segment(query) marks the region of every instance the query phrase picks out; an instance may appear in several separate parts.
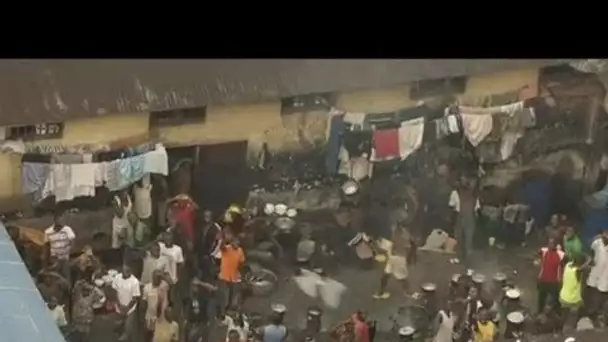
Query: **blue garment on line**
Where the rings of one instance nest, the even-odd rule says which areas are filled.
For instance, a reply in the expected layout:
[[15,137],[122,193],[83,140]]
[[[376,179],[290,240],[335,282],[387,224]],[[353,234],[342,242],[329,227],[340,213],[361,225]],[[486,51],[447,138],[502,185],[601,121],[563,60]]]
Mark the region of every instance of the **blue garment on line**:
[[118,167],[118,171],[119,175],[118,184],[120,188],[124,188],[130,185],[143,178],[144,174],[144,155],[138,155],[138,156],[126,158],[119,160]]
[[326,156],[326,170],[328,174],[332,175],[336,173],[338,168],[341,137],[341,135],[345,128],[345,125],[343,119],[343,115],[336,115],[332,117],[330,124],[330,129],[329,138],[327,143]]
[[24,194],[29,194],[34,193],[41,192],[44,186],[49,174],[50,170],[50,164],[46,163],[30,163],[26,162],[22,164],[22,190]]

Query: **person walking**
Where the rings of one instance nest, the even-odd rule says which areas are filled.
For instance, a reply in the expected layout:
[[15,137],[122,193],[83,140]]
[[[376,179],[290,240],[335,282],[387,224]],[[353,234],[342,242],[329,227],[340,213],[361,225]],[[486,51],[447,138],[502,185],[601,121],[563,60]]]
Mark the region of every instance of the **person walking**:
[[270,323],[262,328],[261,333],[262,338],[262,342],[285,342],[288,337],[288,331],[287,327],[283,324],[284,316],[284,312],[278,312],[274,308],[272,313]]
[[407,279],[409,274],[408,267],[407,257],[413,245],[412,239],[406,227],[402,225],[399,225],[394,229],[391,246],[388,251],[389,256],[383,274],[381,278],[379,291],[373,296],[376,299],[386,299],[390,297],[390,293],[386,291],[389,279],[391,275],[401,283],[405,294],[409,297],[409,285]]
[[559,296],[560,303],[562,308],[562,321],[564,326],[575,327],[578,320],[578,313],[583,304],[582,289],[582,271],[585,266],[585,256],[578,254],[564,266],[563,281]]
[[141,295],[140,282],[132,273],[131,269],[128,265],[124,265],[121,273],[116,276],[113,281],[112,288],[116,291],[117,301],[115,310],[120,316],[124,317],[123,331],[120,340],[122,341],[135,342],[137,338],[137,316],[136,311],[138,301]]
[[54,214],[54,224],[45,230],[44,235],[45,240],[49,257],[46,261],[53,259],[57,261],[57,270],[68,282],[71,286],[71,278],[70,255],[76,237],[71,227],[63,224],[63,216],[59,213]]
[[145,342],[148,342],[152,340],[156,322],[159,318],[163,316],[166,309],[169,305],[169,284],[164,280],[165,276],[163,272],[159,270],[154,270],[151,281],[143,286],[142,301],[145,307],[144,321],[145,323]]
[[596,238],[591,245],[591,250],[593,257],[593,265],[591,268],[586,284],[588,293],[585,302],[590,303],[588,308],[590,316],[595,316],[604,305],[608,299],[608,228],[603,228],[601,235]]
[[433,339],[433,342],[452,342],[453,340],[455,321],[456,323],[456,316],[454,315],[453,304],[449,303],[447,310],[440,310],[437,315],[436,320],[437,331]]
[[[475,180],[462,178],[460,189],[452,191],[449,201],[449,205],[453,210],[456,216],[454,229],[456,238],[460,247],[460,256],[465,263],[465,265],[470,261],[470,257],[473,250],[473,244],[476,227],[476,215],[477,211],[480,207],[480,203],[476,196],[476,185]],[[456,263],[460,262],[456,257],[451,262]]]
[[239,291],[238,287],[241,281],[241,270],[245,261],[245,256],[237,238],[228,236],[222,249],[222,254],[220,268],[219,279],[221,283],[221,295],[222,297],[221,314],[224,314],[226,310],[234,305],[238,300],[238,291]]
[[173,283],[171,276],[171,261],[167,255],[161,254],[160,246],[158,242],[152,242],[145,252],[145,256],[143,260],[142,272],[140,278],[141,287],[145,286],[153,281],[153,275],[156,271],[160,271],[160,273],[169,285]]
[[539,263],[540,267],[537,284],[537,305],[538,312],[542,312],[544,309],[548,299],[555,303],[552,307],[558,306],[560,287],[562,276],[562,265],[565,255],[566,254],[558,248],[556,239],[550,238],[546,247],[541,248],[539,255],[540,259]]
[[74,286],[73,292],[72,309],[71,314],[74,331],[73,333],[75,337],[74,340],[78,342],[88,342],[92,323],[94,318],[94,306],[104,296],[103,292],[94,286],[91,282],[92,271],[81,274],[82,278],[78,280]]
[[163,315],[156,321],[154,330],[154,334],[152,342],[179,342],[179,326],[175,318],[172,307],[167,307]]
[[194,245],[196,250],[198,266],[198,271],[205,274],[210,275],[211,279],[217,277],[221,256],[222,236],[222,230],[218,223],[213,220],[213,216],[211,210],[204,210],[203,215],[203,224],[201,228],[196,230],[196,239]]
[[583,245],[572,224],[567,224],[565,232],[563,239],[563,244],[565,255],[567,261],[574,261],[576,257],[583,254]]
[[169,261],[168,273],[171,280],[170,299],[173,306],[178,302],[180,297],[179,293],[180,293],[179,285],[180,275],[183,274],[183,269],[185,260],[182,248],[176,244],[174,244],[173,236],[171,232],[165,232],[162,237],[162,241],[158,242],[160,249],[160,254],[166,257]]

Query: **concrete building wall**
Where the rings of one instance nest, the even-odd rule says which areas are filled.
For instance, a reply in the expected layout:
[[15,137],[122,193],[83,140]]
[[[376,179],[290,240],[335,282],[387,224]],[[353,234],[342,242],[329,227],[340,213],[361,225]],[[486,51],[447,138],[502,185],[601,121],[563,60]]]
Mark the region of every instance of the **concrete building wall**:
[[[73,146],[83,144],[104,144],[123,139],[136,136],[140,136],[148,131],[148,113],[137,114],[110,115],[106,116],[72,120],[65,122],[63,136],[61,139],[48,139],[35,141],[35,144]],[[13,198],[18,196],[22,193],[21,186],[22,181],[21,172],[21,157],[16,154],[5,153],[0,155],[0,167],[3,171],[0,175],[0,200]]]
[[338,94],[335,107],[352,112],[376,113],[383,112],[388,112],[409,107],[415,106],[417,102],[409,99],[410,86],[400,86],[383,89],[367,90],[344,92]]
[[[306,150],[323,143],[326,138],[328,112],[324,110],[281,115],[281,105],[279,100],[268,102],[245,105],[213,106],[207,107],[207,118],[205,123],[160,128],[158,137],[169,145],[179,146],[220,143],[234,141],[248,141],[250,156],[256,156],[265,141],[272,152]],[[62,139],[42,140],[36,143],[53,145],[102,144],[131,137],[140,136],[149,131],[149,113],[134,113],[132,114],[110,115],[68,121],[64,123],[64,133]],[[348,111],[374,113],[392,111],[417,105],[418,101],[409,99],[410,86],[405,85],[381,89],[351,91],[338,93],[336,99],[336,107]],[[538,68],[533,68],[473,77],[469,78],[466,91],[463,97],[477,97],[517,90],[527,85],[536,92],[538,85]],[[0,199],[12,197],[21,194],[21,174],[19,157],[3,153],[0,157],[0,166],[4,171],[0,176]]]

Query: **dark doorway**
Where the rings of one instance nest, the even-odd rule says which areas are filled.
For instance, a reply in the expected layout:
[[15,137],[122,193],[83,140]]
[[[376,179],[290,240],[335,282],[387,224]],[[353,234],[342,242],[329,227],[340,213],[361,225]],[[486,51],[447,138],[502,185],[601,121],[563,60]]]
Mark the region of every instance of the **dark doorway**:
[[246,161],[247,149],[247,141],[236,142],[211,145],[200,146],[199,159],[194,172],[195,196],[199,206],[212,210],[215,215],[219,215],[232,203],[244,204],[247,199],[248,193],[248,169]]
[[167,149],[170,175],[168,179],[169,193],[171,197],[181,193],[186,193],[192,195],[192,176],[194,161],[195,159],[196,147],[192,146],[186,147],[176,147]]

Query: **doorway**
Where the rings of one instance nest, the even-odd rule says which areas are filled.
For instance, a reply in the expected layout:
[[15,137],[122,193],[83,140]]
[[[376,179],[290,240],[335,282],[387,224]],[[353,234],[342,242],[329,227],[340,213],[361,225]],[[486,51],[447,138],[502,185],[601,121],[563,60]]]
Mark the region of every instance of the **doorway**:
[[194,171],[194,177],[195,197],[200,207],[212,210],[215,215],[219,215],[232,203],[237,203],[244,204],[248,197],[249,185],[248,169],[246,160],[247,154],[247,141],[234,142],[201,146],[199,148],[199,159]]

